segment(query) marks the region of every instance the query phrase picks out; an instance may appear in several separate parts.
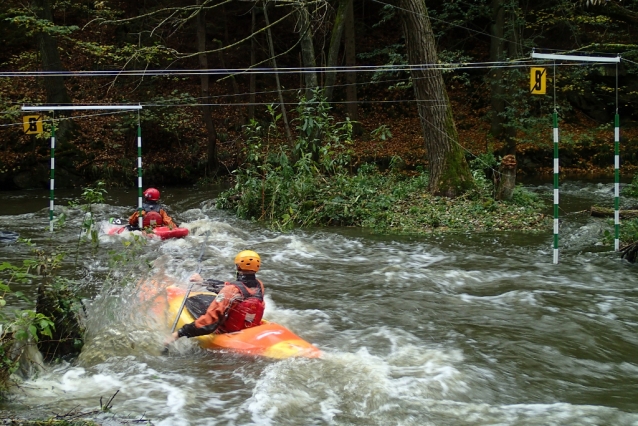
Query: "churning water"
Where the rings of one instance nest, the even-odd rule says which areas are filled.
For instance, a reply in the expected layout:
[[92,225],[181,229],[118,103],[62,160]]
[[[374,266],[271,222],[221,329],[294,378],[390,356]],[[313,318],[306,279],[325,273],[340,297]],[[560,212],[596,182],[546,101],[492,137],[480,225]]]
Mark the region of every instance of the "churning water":
[[[45,193],[1,193],[0,228],[19,232],[44,247],[60,247],[78,262],[85,275],[87,342],[78,361],[48,366],[36,377],[24,382],[11,400],[0,407],[16,413],[63,414],[79,407],[89,412],[114,395],[112,412],[120,417],[147,419],[159,425],[638,425],[638,269],[599,243],[610,222],[577,212],[605,199],[611,204],[610,185],[567,183],[562,195],[560,264],[552,265],[552,229],[540,235],[501,233],[414,237],[377,236],[347,229],[300,230],[287,233],[273,232],[215,210],[209,200],[214,195],[188,190],[164,190],[164,199],[175,220],[192,231],[186,239],[149,242],[138,251],[136,268],[110,268],[113,253],[124,253],[123,242],[134,237],[101,235],[97,251],[84,244],[78,253],[78,227],[83,213],[68,209],[68,225],[49,239]],[[234,254],[248,247],[263,256],[260,276],[267,290],[267,318],[280,323],[324,351],[322,358],[276,360],[201,350],[188,339],[180,339],[168,355],[161,353],[162,341],[171,326],[153,316],[139,290],[138,280],[151,277],[161,286],[185,281],[201,265],[203,276],[232,279]],[[126,216],[136,201],[134,193],[110,194],[105,205],[96,206],[97,217]],[[27,249],[12,244],[0,247],[0,256],[13,262],[29,256]],[[551,193],[550,187],[537,187],[538,191]]]

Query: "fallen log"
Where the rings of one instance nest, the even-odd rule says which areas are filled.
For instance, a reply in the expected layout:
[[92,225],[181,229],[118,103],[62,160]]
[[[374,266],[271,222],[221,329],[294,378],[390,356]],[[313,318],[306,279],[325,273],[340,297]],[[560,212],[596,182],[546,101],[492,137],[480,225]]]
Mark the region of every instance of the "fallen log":
[[634,242],[634,243],[626,245],[626,246],[620,249],[621,257],[621,258],[626,260],[630,262],[631,263],[636,263],[636,261],[638,257],[638,242]]
[[[606,208],[597,206],[591,206],[591,216],[598,217],[614,217],[614,209],[610,208]],[[619,213],[620,218],[627,219],[638,218],[638,210],[631,210],[628,209],[624,210],[620,210]]]

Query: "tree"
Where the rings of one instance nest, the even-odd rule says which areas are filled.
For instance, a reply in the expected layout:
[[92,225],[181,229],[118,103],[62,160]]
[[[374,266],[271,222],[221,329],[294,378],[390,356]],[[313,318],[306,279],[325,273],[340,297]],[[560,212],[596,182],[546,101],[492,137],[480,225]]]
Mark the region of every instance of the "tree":
[[408,61],[411,66],[411,76],[418,108],[430,171],[429,192],[450,197],[457,196],[472,186],[473,182],[459,139],[450,104],[441,71],[433,67],[438,61],[434,37],[425,5],[423,0],[397,0],[405,39]]
[[[209,85],[209,75],[202,73],[200,77],[201,83],[201,92],[202,104],[201,109],[203,118],[207,132],[207,165],[210,172],[215,176],[218,172],[219,166],[217,150],[217,133],[211,115]],[[200,8],[196,18],[197,46],[199,62],[202,69],[208,69],[208,60],[206,50],[206,26],[204,10]],[[202,5],[202,0],[196,0],[197,7]]]

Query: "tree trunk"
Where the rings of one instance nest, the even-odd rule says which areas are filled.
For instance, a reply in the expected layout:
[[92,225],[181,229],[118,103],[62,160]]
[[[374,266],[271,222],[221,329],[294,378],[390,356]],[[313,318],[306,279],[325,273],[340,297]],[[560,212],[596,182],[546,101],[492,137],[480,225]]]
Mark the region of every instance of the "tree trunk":
[[[503,70],[500,66],[489,71],[491,111],[491,123],[490,134],[496,139],[501,139],[503,132],[503,122],[504,118],[501,114],[505,111],[505,85],[502,84],[503,76]],[[490,61],[495,62],[502,61],[504,58],[505,39],[504,41],[504,19],[505,13],[503,4],[505,0],[492,0],[492,25],[490,26],[491,32]]]
[[[357,81],[357,76],[356,72],[346,72],[346,86],[347,114],[349,118],[353,123],[353,134],[358,136],[362,134],[363,130],[361,125],[358,121]],[[345,53],[345,64],[348,68],[356,66],[356,55],[355,40],[354,19],[353,0],[347,0],[347,11],[345,19],[344,35]]]
[[[518,20],[519,20],[517,8],[514,0],[509,4],[508,11],[509,19],[506,21],[509,27],[507,32],[505,33],[505,37],[507,40],[508,56],[511,58],[517,58],[522,56],[522,52],[519,51],[519,27]],[[505,155],[516,155],[517,151],[516,137],[517,131],[516,126],[510,125],[505,127],[505,146],[503,151]],[[506,99],[514,99],[517,95],[516,93],[517,89],[513,83],[507,84],[506,93]],[[514,81],[513,77],[510,81]]]
[[[43,71],[64,71],[60,58],[56,39],[47,33],[41,32],[36,33],[36,39],[42,59],[42,65]],[[45,76],[43,79],[47,95],[46,102],[48,104],[58,105],[71,104],[72,101],[66,89],[64,82],[64,77],[58,76]],[[32,4],[36,14],[39,18],[53,23],[53,17],[49,0],[35,0]],[[67,139],[67,135],[73,126],[71,120],[61,120],[56,129],[56,137],[60,144]],[[66,115],[63,111],[60,115]]]
[[453,197],[459,195],[473,185],[471,174],[458,139],[458,135],[443,78],[440,70],[428,69],[428,65],[433,65],[439,63],[434,38],[424,0],[399,0],[399,12],[402,22],[409,65],[415,66],[411,73],[419,112],[430,171],[428,191],[432,194]]
[[496,177],[496,194],[495,199],[500,200],[511,200],[516,183],[516,177],[517,163],[515,155],[506,155],[501,161],[498,174]]
[[[591,206],[591,216],[596,217],[614,217],[615,212],[614,209],[601,207],[597,206]],[[638,218],[638,210],[619,210],[619,217],[622,219],[629,219]]]
[[[256,86],[256,73],[250,73],[249,78],[249,98],[248,117],[249,121],[255,118]],[[251,39],[250,54],[250,64],[251,68],[255,66],[256,60],[256,43],[254,35]],[[251,11],[252,17],[251,30],[251,34],[255,34],[256,22],[256,7],[253,7]]]
[[298,14],[300,22],[300,42],[302,55],[303,65],[306,70],[304,74],[305,78],[305,84],[306,88],[305,93],[306,99],[311,99],[313,96],[311,92],[319,86],[316,70],[316,63],[314,47],[312,36],[313,36],[310,21],[310,17],[309,12],[305,3],[301,2],[298,8]]
[[[338,56],[343,36],[344,28],[346,20],[346,16],[348,9],[348,4],[353,0],[339,0],[339,5],[336,14],[330,41],[327,63],[327,68],[336,67],[338,63]],[[326,74],[326,78],[324,88],[324,95],[327,102],[331,102],[333,94],[334,86],[336,79],[336,70],[329,70]]]
[[[201,96],[203,104],[201,108],[203,118],[207,133],[207,167],[212,176],[218,175],[219,167],[217,148],[217,136],[211,113],[209,90],[209,74],[201,74],[200,81]],[[199,63],[202,69],[208,69],[208,60],[206,52],[206,24],[203,10],[200,10],[196,18],[197,28],[197,46]],[[197,0],[196,4],[200,6],[203,0]]]
[[[234,75],[229,76],[231,82],[231,86],[235,95],[238,95],[240,92],[239,86],[236,79]],[[224,19],[224,44],[228,47],[230,37],[229,37],[227,21],[228,20]],[[222,52],[220,49],[220,59],[222,67],[226,69],[225,61],[222,54]],[[226,16],[225,7],[222,3],[222,16]]]
[[[271,58],[272,66],[275,72],[275,76],[278,94],[282,113],[282,117],[288,142],[292,150],[293,144],[292,136],[287,118],[286,109],[283,97],[281,85],[279,77],[279,73],[277,71],[277,65],[275,56],[274,51],[274,46],[272,38],[272,34],[271,30],[272,29],[268,28],[267,33],[267,37]],[[268,3],[266,2],[269,0],[264,0],[264,7],[263,9],[265,21],[267,26],[270,27],[267,10]]]
[[[64,69],[61,62],[58,50],[56,39],[46,33],[40,32],[36,34],[37,41],[42,57],[42,61],[43,71],[63,71]],[[71,101],[64,84],[64,77],[58,76],[46,76],[44,80],[47,96],[47,103],[52,104],[69,104]],[[34,3],[36,13],[39,18],[53,23],[53,18],[49,0],[35,0]]]

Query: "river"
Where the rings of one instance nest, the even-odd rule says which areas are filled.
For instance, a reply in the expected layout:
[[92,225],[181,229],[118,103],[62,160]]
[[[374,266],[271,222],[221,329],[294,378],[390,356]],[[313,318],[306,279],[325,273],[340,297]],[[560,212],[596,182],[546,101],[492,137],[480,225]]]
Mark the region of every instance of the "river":
[[[514,232],[422,236],[382,236],[347,228],[298,230],[288,233],[274,232],[215,209],[210,201],[216,191],[166,187],[162,198],[175,220],[192,231],[186,239],[148,242],[136,256],[148,270],[108,267],[115,253],[126,253],[123,243],[128,237],[101,235],[98,249],[77,243],[82,211],[66,207],[67,225],[52,236],[48,232],[48,191],[0,192],[0,229],[16,231],[44,248],[68,252],[64,273],[81,277],[87,310],[87,342],[78,361],[48,365],[40,375],[23,383],[17,393],[0,407],[6,414],[47,416],[97,408],[113,396],[111,416],[148,420],[159,425],[638,425],[638,267],[621,260],[618,254],[599,244],[610,221],[592,218],[581,212],[594,203],[613,205],[613,183],[566,182],[561,184],[560,264],[552,264],[552,229],[538,236]],[[267,288],[267,318],[282,324],[323,351],[322,358],[276,360],[201,350],[187,339],[180,339],[169,354],[161,354],[162,341],[170,327],[149,319],[148,310],[135,293],[135,272],[164,282],[185,281],[200,266],[203,275],[220,279],[232,279],[234,254],[248,247],[262,255],[261,277]],[[99,221],[128,215],[136,203],[136,189],[108,191],[105,203],[93,207]],[[0,245],[0,258],[14,262],[30,256],[28,248],[15,244]],[[57,203],[65,206],[79,191],[57,191]],[[539,185],[532,188],[551,197],[551,185]],[[33,296],[36,288],[25,287],[19,289]]]

